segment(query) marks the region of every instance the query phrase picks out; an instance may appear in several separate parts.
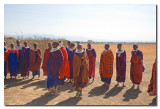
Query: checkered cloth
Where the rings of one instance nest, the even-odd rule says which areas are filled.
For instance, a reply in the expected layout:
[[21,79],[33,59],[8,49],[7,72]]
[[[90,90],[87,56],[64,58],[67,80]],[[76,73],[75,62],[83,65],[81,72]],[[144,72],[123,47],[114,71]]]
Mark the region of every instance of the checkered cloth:
[[113,61],[114,59],[113,54],[111,50],[104,52],[101,54],[99,72],[101,77],[106,78],[112,78],[113,72]]

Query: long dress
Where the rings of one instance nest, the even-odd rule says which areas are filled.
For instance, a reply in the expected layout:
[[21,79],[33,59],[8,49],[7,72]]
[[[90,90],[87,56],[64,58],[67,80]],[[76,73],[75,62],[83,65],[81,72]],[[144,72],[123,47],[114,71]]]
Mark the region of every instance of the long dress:
[[21,53],[21,57],[19,58],[21,58],[19,63],[21,64],[19,66],[21,67],[19,69],[22,77],[27,76],[29,76],[29,62],[30,52],[30,48],[26,47],[22,47]]
[[71,49],[68,53],[68,57],[69,65],[69,74],[70,74],[69,78],[72,79],[73,79],[73,60],[75,49],[72,50]]
[[91,49],[90,51],[90,49],[86,49],[87,55],[88,55],[89,63],[89,78],[94,77],[95,77],[95,66],[96,58],[96,54],[95,49]]
[[88,58],[86,53],[85,51],[82,53],[76,53],[76,52],[74,53],[73,66],[73,72],[74,86],[76,86],[76,88],[74,89],[78,90],[78,88],[84,88],[88,82],[88,73],[89,69]]
[[117,50],[116,55],[116,81],[119,82],[125,82],[126,74],[126,54],[125,50],[120,50],[122,51]]
[[152,95],[156,95],[156,58],[155,61],[152,67],[152,75],[150,81],[150,85],[149,83],[148,88],[147,92],[148,92],[152,91]]
[[42,59],[41,56],[41,52],[39,48],[37,48],[37,51],[32,49],[30,51],[30,61],[29,59],[30,67],[30,71],[32,71],[32,75],[35,76],[36,75],[40,75],[40,68]]
[[113,61],[114,59],[113,54],[111,50],[106,50],[102,52],[100,59],[100,67],[99,74],[100,72],[101,81],[106,83],[109,84],[111,83],[111,79],[113,74]]
[[50,87],[64,84],[64,79],[60,79],[60,71],[63,61],[63,56],[62,52],[58,49],[52,52],[50,52],[49,59],[48,63],[47,64],[48,71],[47,84],[47,88],[51,88]]
[[8,58],[8,62],[9,68],[10,76],[17,76],[18,70],[18,60],[19,54],[17,49],[12,50],[8,49],[7,54]]
[[130,62],[131,62],[130,73],[130,78],[132,82],[132,83],[136,84],[140,84],[142,80],[142,72],[144,72],[143,59],[143,55],[142,51],[138,50],[135,51],[134,49],[131,53],[132,54]]
[[47,62],[48,62],[50,52],[50,48],[47,48],[44,53],[43,63],[42,66],[43,72],[43,76],[48,76]]
[[69,78],[69,68],[68,55],[66,50],[63,46],[58,49],[62,52],[62,54],[64,59],[62,65],[60,72],[60,79]]

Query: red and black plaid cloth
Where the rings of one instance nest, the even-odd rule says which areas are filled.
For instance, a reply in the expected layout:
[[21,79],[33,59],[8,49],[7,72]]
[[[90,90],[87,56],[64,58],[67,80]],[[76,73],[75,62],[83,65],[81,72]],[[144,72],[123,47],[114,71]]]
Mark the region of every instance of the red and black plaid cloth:
[[99,72],[101,77],[106,78],[112,78],[113,72],[113,62],[114,58],[113,54],[111,50],[104,52],[101,54],[100,63]]

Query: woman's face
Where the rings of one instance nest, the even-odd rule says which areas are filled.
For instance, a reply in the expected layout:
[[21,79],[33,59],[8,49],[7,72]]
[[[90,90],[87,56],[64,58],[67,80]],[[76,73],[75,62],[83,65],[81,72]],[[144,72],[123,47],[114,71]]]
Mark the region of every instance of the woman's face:
[[33,46],[35,50],[37,47],[37,45],[35,44]]
[[15,42],[18,44],[16,45],[20,45],[20,42],[19,41]]
[[118,50],[121,50],[121,45],[119,43],[117,46]]
[[89,44],[87,45],[88,49],[91,49],[91,44]]
[[13,48],[14,48],[14,44],[11,44],[10,47]]
[[79,51],[82,50],[82,46],[80,45],[78,45],[77,48]]
[[27,47],[27,42],[24,42],[25,47]]
[[133,50],[137,50],[135,49],[139,48],[135,45],[133,45]]
[[51,48],[52,47],[50,42],[49,44],[48,42],[48,48]]
[[58,44],[57,43],[53,43],[52,46],[53,48],[57,48],[58,46]]

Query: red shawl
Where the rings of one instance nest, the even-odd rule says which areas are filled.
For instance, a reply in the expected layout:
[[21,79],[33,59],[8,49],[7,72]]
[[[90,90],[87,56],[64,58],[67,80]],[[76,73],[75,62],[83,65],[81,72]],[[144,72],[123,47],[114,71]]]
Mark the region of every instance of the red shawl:
[[113,72],[113,64],[114,58],[113,54],[111,50],[110,50],[106,52],[104,52],[102,53],[100,59],[100,66],[99,67],[100,71],[99,69],[100,76],[102,76],[104,78],[112,78]]
[[19,53],[17,49],[12,50],[8,49],[7,50],[7,55],[8,57],[11,52],[15,52],[17,56],[18,59],[19,57]]
[[150,84],[148,86],[148,91],[146,92],[152,91],[152,94],[155,95],[156,95],[156,58],[152,68],[152,76],[150,82]]
[[69,78],[69,68],[68,55],[66,49],[64,47],[60,47],[60,49],[63,55],[63,59],[64,57],[63,61],[60,72],[60,79],[63,79],[65,76],[65,78]]
[[48,47],[45,51],[43,61],[42,67],[43,71],[43,75],[45,76],[49,76],[48,75],[47,63],[49,58],[50,50]]
[[37,62],[34,61],[36,61],[35,56],[36,55],[35,50],[31,49],[30,52],[30,71],[34,72],[35,71],[40,71],[41,62],[42,60],[41,56],[41,52],[39,48],[37,48],[37,53],[38,55]]
[[141,83],[142,79],[142,74],[143,70],[142,65],[141,57],[135,54],[132,54],[131,59],[130,75],[130,80],[131,78],[132,83],[138,84]]

